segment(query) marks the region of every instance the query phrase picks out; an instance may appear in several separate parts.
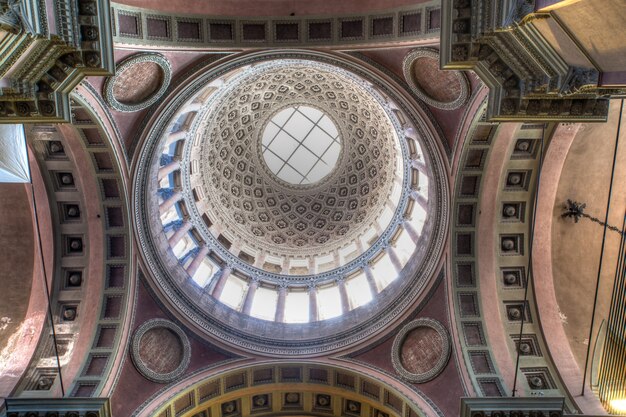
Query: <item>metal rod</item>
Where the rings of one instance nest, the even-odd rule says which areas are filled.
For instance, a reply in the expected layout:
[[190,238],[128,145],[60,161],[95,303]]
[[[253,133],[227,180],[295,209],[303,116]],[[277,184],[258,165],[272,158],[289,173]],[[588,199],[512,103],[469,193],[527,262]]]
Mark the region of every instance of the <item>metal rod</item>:
[[532,280],[532,256],[533,250],[534,232],[536,221],[536,215],[537,209],[541,175],[544,155],[544,145],[546,126],[545,123],[543,126],[540,144],[539,164],[538,166],[533,205],[533,208],[528,250],[529,254],[526,272],[526,278],[523,302],[519,335],[517,343],[516,356],[516,361],[512,393],[512,397],[516,397],[517,385],[517,380],[519,371],[520,353],[520,349],[523,333],[529,288]]
[[593,335],[595,317],[597,305],[597,301],[602,268],[602,265],[607,228],[614,178],[617,155],[623,110],[624,106],[624,100],[622,98],[617,128],[613,159],[607,204],[601,248],[594,299],[588,341],[583,377],[581,392],[581,396],[585,396],[585,389],[591,344],[591,340]]
[[54,350],[56,358],[62,396],[65,397],[65,392],[62,375],[56,334],[52,312],[50,292],[48,285],[47,273],[46,269],[45,258],[43,254],[43,248],[41,238],[40,227],[38,218],[36,201],[34,187],[32,180],[32,171],[30,165],[30,158],[28,165],[32,199],[33,203],[33,213],[35,220],[39,252],[41,262],[43,271],[43,282],[48,303],[48,314],[52,331]]

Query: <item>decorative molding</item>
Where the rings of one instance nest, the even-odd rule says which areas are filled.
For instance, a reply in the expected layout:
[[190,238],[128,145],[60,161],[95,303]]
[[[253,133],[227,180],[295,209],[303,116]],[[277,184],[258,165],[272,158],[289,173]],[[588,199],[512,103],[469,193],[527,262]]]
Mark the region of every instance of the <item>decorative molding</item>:
[[6,416],[11,417],[54,416],[76,417],[80,416],[91,417],[111,417],[112,413],[109,398],[6,398],[5,403],[7,409]]
[[[560,379],[558,371],[547,352],[536,310],[533,286],[529,287],[528,301],[524,302],[529,251],[528,244],[532,221],[528,207],[533,207],[537,171],[540,161],[538,146],[543,134],[544,124],[501,125],[483,121],[486,102],[476,114],[464,145],[457,172],[456,196],[454,201],[455,221],[453,232],[451,268],[453,273],[454,307],[459,338],[467,371],[477,393],[484,396],[505,396],[511,387],[506,385],[503,377],[511,364],[498,362],[492,350],[503,349],[514,359],[520,349],[520,368],[530,370],[536,368],[542,371],[532,375],[534,381],[542,380],[542,395],[565,395],[567,410],[576,410],[575,402]],[[492,297],[481,289],[486,277],[479,277],[479,256],[484,253],[479,247],[492,247],[495,270],[495,292]],[[482,219],[495,225],[490,245],[479,232],[475,218],[479,209],[493,218]],[[512,335],[504,340],[489,340],[487,320],[500,321],[505,334]],[[483,180],[491,179],[489,166],[501,164],[502,175],[496,185],[484,190]],[[517,393],[536,394],[539,389],[530,385],[530,378],[517,385]],[[548,143],[554,125],[545,127],[545,142]],[[485,313],[495,302],[499,305],[498,314]],[[519,343],[520,322],[524,316],[523,344]],[[494,153],[505,161],[494,160],[490,152],[495,148]]]
[[450,102],[445,102],[439,101],[427,94],[421,87],[418,80],[416,80],[412,71],[414,63],[420,58],[429,58],[436,59],[439,63],[439,51],[432,48],[419,48],[412,51],[404,58],[402,66],[405,79],[412,91],[422,100],[427,104],[433,107],[444,110],[454,110],[466,104],[469,97],[470,85],[469,81],[466,75],[459,71],[446,71],[446,74],[453,75],[460,85],[461,90],[457,98]]
[[520,416],[533,416],[562,417],[564,413],[564,398],[560,397],[507,397],[505,398],[461,398],[460,417],[477,417],[517,415]]
[[[145,377],[153,382],[162,383],[169,383],[174,381],[181,377],[186,370],[189,364],[191,356],[191,349],[189,340],[186,334],[179,326],[172,322],[164,319],[153,319],[145,322],[136,330],[133,336],[131,348],[131,356],[134,364],[138,371]],[[168,373],[159,373],[149,368],[142,358],[140,351],[140,345],[142,337],[149,331],[160,328],[164,328],[170,330],[178,337],[183,349],[181,361],[175,369]]]
[[18,8],[14,30],[7,31],[0,48],[0,74],[5,75],[4,86],[0,88],[0,122],[7,123],[71,122],[71,108],[69,95],[75,86],[86,76],[109,76],[114,70],[110,7],[109,0],[84,0],[79,4],[65,0],[58,0],[50,17],[56,21],[56,33],[49,33],[46,15],[49,11],[44,1],[30,0],[15,4]]
[[[48,194],[51,198],[51,209],[57,212],[56,218],[63,219],[55,233],[58,243],[80,230],[85,249],[82,256],[72,256],[71,265],[61,259],[55,262],[54,288],[53,299],[65,300],[67,296],[64,291],[72,291],[71,302],[59,302],[53,307],[60,316],[69,308],[77,312],[74,324],[65,324],[62,330],[73,332],[87,312],[84,289],[87,282],[92,281],[89,285],[101,285],[103,289],[100,295],[100,311],[96,311],[92,339],[87,341],[87,349],[84,358],[70,358],[71,362],[80,361],[76,376],[66,388],[69,395],[100,395],[110,375],[116,372],[116,361],[123,352],[121,348],[123,327],[128,315],[127,301],[133,287],[131,282],[133,258],[133,250],[130,244],[132,228],[129,223],[129,209],[125,190],[125,178],[122,167],[123,159],[105,128],[106,123],[99,119],[88,98],[74,92],[70,101],[73,126],[55,126],[47,124],[34,124],[27,134],[40,165],[51,169],[41,171],[48,183]],[[80,166],[93,172],[94,195],[99,202],[87,204],[83,199],[80,180],[71,189],[59,187],[58,174],[51,162],[64,164],[63,172],[71,173],[73,178],[83,177]],[[91,206],[102,215],[102,254],[94,253],[85,224]],[[38,361],[34,359],[20,390],[28,390],[33,377],[37,376]],[[100,255],[102,262],[102,277],[85,273]],[[44,336],[35,357],[48,357],[50,348]],[[57,334],[66,344],[72,342],[72,334]],[[96,364],[103,367],[97,375],[89,368]],[[107,164],[106,169],[98,165],[98,161],[110,161],[112,168]],[[88,165],[74,162],[79,155]],[[71,275],[77,273],[80,279],[70,282]],[[72,234],[64,234],[70,221]],[[77,213],[68,213],[70,208],[78,209]],[[116,196],[110,194],[113,189],[117,191]],[[71,153],[65,153],[64,149],[72,149]],[[85,336],[91,334],[82,329]],[[59,204],[54,204],[55,198]]]
[[[449,335],[446,329],[439,321],[429,318],[420,318],[408,323],[399,331],[394,340],[391,352],[391,358],[393,367],[400,376],[407,381],[413,383],[425,383],[435,378],[443,371],[449,360],[451,352],[451,344]],[[430,328],[436,331],[442,341],[442,351],[437,361],[433,364],[431,369],[423,373],[414,373],[409,371],[403,366],[401,358],[401,351],[408,334],[414,330],[422,327]]]
[[[172,76],[171,64],[163,55],[155,53],[138,53],[127,58],[117,65],[116,74],[115,76],[107,78],[103,87],[103,96],[109,106],[118,111],[123,112],[135,112],[151,106],[159,100],[167,92]],[[129,70],[136,64],[150,62],[157,64],[163,72],[163,79],[159,88],[150,95],[150,96],[140,103],[134,104],[124,104],[116,99],[113,91],[115,83],[118,78],[124,71]]]
[[[469,153],[473,151],[484,152],[484,159],[488,161],[490,147],[497,128],[496,124],[485,123],[482,119],[486,111],[486,99],[476,112],[472,121],[462,149],[459,161],[453,206],[456,220],[452,230],[451,250],[452,312],[456,317],[456,324],[463,355],[459,360],[464,360],[466,368],[476,393],[483,396],[506,396],[503,381],[497,370],[489,374],[477,375],[473,370],[470,354],[475,351],[485,352],[489,362],[494,363],[491,352],[487,350],[489,345],[483,316],[478,303],[479,292],[478,265],[474,248],[475,244],[476,224],[474,218],[479,202],[480,190],[485,164],[480,168],[472,167],[469,171],[466,166]],[[471,216],[460,216],[464,211],[470,211]]]
[[[382,105],[382,96],[352,75],[338,68],[312,61],[294,60],[260,63],[226,90],[205,106],[219,109],[206,116],[202,114],[190,129],[180,169],[185,202],[197,230],[212,245],[213,237],[200,216],[206,214],[213,224],[225,225],[232,243],[287,260],[289,256],[308,260],[333,253],[348,246],[376,222],[389,202],[396,206],[394,218],[384,227],[386,241],[401,220],[397,214],[405,212],[410,190],[410,153],[401,127],[391,112]],[[264,160],[260,138],[274,115],[295,105],[313,107],[328,116],[338,129],[342,144],[336,167],[323,179],[313,184],[295,185],[285,182],[272,173]],[[214,248],[234,268],[277,284],[285,277],[261,269],[255,270],[235,256],[229,256],[222,248]],[[300,283],[329,281],[337,275],[348,275],[363,259],[360,253],[349,268],[299,277],[289,276],[288,280]],[[391,195],[395,174],[399,169],[402,173],[402,194],[394,199]],[[201,189],[205,195],[203,211],[195,203],[191,189]],[[363,252],[370,258],[380,251],[380,244],[373,244]],[[200,166],[198,179],[194,180],[188,166]],[[213,155],[219,155],[221,160],[213,164],[202,164]],[[234,102],[242,105],[242,109],[230,112]],[[340,209],[341,219],[334,219],[330,214]],[[255,168],[253,177],[247,170],[248,166]],[[353,139],[360,139],[369,146],[358,143]],[[262,104],[257,100],[251,97],[263,97]],[[281,77],[278,91],[276,77]],[[198,126],[208,126],[197,133]],[[210,140],[220,135],[221,141]],[[220,178],[219,185],[215,185],[215,178]],[[203,138],[198,145],[196,137]],[[316,227],[317,220],[324,223]],[[244,181],[236,179],[240,174]]]
[[598,86],[598,69],[594,68],[592,62],[587,63],[592,69],[580,68],[581,62],[567,62],[542,34],[536,22],[553,19],[551,13],[531,13],[526,16],[521,15],[533,11],[532,2],[494,2],[490,0],[442,0],[441,57],[442,68],[453,70],[473,70],[490,89],[487,116],[488,121],[538,121],[553,122],[558,121],[605,122],[607,117],[610,97],[623,95],[626,90]]
[[[374,416],[382,414],[392,417],[443,415],[436,405],[423,393],[413,387],[402,384],[404,389],[414,394],[410,396],[404,391],[392,385],[375,368],[365,375],[362,371],[313,362],[307,363],[270,362],[256,365],[238,365],[207,378],[181,381],[179,387],[167,391],[167,395],[154,396],[152,401],[144,404],[134,412],[133,416],[158,415],[194,415],[204,412],[214,415],[238,415],[231,406],[228,413],[221,413],[223,405],[234,403],[236,411],[238,405],[249,404],[254,415],[267,416],[279,414],[286,411],[318,415],[320,412],[330,416]],[[328,407],[317,398],[321,395],[330,397],[330,404],[342,404],[338,407]],[[291,386],[287,391],[276,388],[286,383]],[[271,400],[264,403],[254,399],[264,396]],[[355,402],[358,408],[348,408],[348,402]]]
[[[416,5],[382,10],[378,12],[357,14],[339,15],[270,16],[266,17],[248,16],[187,15],[172,13],[164,13],[150,9],[127,6],[119,3],[113,3],[114,21],[117,31],[113,39],[116,44],[141,46],[146,45],[157,48],[179,47],[183,45],[187,48],[222,48],[227,49],[247,47],[257,48],[270,46],[276,48],[329,46],[327,45],[349,47],[376,44],[402,44],[436,37],[440,27],[425,28],[424,17],[431,12],[440,10],[439,2],[434,0]],[[147,20],[158,14],[158,19],[164,21],[168,25],[169,33],[162,28],[151,35]],[[180,22],[188,22],[198,23],[197,29],[193,30],[193,36],[188,36],[191,32],[179,33]],[[406,28],[403,22],[407,16],[419,16],[420,24],[416,27],[410,25]],[[120,16],[124,19],[124,24],[120,24]]]
[[351,51],[346,53],[356,58],[379,71],[394,81],[397,85],[402,86],[403,90],[411,96],[415,103],[423,113],[424,116],[432,125],[436,135],[440,138],[440,143],[449,159],[452,157],[452,151],[447,141],[441,127],[433,115],[431,110],[410,88],[407,82],[400,76],[383,65],[360,52]]

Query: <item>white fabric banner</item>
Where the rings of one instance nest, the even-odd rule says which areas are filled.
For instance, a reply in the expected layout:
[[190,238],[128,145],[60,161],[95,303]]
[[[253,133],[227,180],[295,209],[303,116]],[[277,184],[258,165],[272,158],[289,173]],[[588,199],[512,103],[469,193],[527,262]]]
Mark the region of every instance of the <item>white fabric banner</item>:
[[30,176],[28,156],[23,125],[18,125],[0,124],[0,183],[25,183],[30,182]]

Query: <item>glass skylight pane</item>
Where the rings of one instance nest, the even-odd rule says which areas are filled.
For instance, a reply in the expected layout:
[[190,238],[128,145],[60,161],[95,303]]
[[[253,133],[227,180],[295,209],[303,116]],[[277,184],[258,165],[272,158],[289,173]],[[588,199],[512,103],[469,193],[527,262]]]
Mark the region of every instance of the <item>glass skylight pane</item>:
[[269,288],[260,287],[256,290],[251,308],[250,314],[255,317],[262,319],[273,321],[275,318],[278,296],[277,291]]
[[287,161],[298,145],[298,142],[286,133],[283,131],[279,132],[273,142],[269,145],[269,149],[282,159]]
[[289,161],[289,164],[303,175],[306,175],[313,166],[317,161],[317,157],[307,149],[301,146],[295,152]]
[[273,123],[269,123],[266,127],[263,133],[262,142],[263,146],[268,146],[269,144],[280,130],[280,128]]
[[284,125],[283,129],[292,136],[300,142],[304,139],[311,130],[314,125],[311,121],[298,112],[293,115],[288,122]]
[[333,142],[321,159],[332,168],[336,163],[338,158],[341,151],[341,147],[338,142]]
[[[341,149],[336,128],[327,116],[319,110],[303,106],[283,110],[277,114],[267,126],[262,137],[264,159],[271,171],[284,181],[298,185],[313,183],[319,181],[331,172],[337,162]],[[283,126],[282,122],[288,118],[285,112],[294,113]],[[314,123],[324,123],[325,131]],[[284,167],[285,162],[290,168]]]
[[317,299],[319,319],[322,320],[328,319],[342,315],[341,295],[338,286],[331,286],[331,287],[320,289],[318,290]]
[[309,183],[314,183],[324,178],[326,174],[325,173],[327,169],[325,165],[322,161],[318,161],[313,169],[308,172],[307,179]]
[[243,302],[244,296],[248,286],[247,282],[243,281],[243,280],[231,275],[227,280],[219,300],[223,303],[238,311],[240,310]]
[[318,122],[318,126],[322,129],[328,134],[332,137],[335,138],[338,136],[338,132],[336,127],[332,121],[329,117],[324,117]]
[[319,110],[311,107],[301,106],[297,109],[313,122],[317,122],[323,115],[323,113]]
[[287,182],[294,184],[299,184],[303,181],[303,176],[288,165],[284,165],[280,172],[278,173],[278,177]]
[[173,221],[180,219],[180,218],[177,211],[175,206],[172,206],[172,207],[162,214],[160,218],[163,225],[165,225]]
[[265,151],[263,155],[264,155],[264,157],[265,161],[272,172],[279,172],[283,165],[284,165],[284,161],[279,158],[274,154],[270,151]]
[[345,284],[346,285],[346,289],[351,306],[352,309],[359,307],[370,302],[373,298],[367,278],[363,272],[352,278],[347,280]]
[[286,323],[305,323],[309,322],[309,294],[306,292],[296,292],[292,291],[287,293],[285,301],[285,311],[284,318]]
[[373,274],[379,290],[382,290],[388,286],[392,282],[397,278],[397,274],[393,265],[387,253],[385,253],[384,256],[373,265],[372,270]]
[[201,287],[204,288],[210,281],[217,267],[206,257],[201,263],[198,269],[192,277],[193,281]]
[[179,259],[197,246],[191,237],[187,234],[181,238],[177,244],[172,248],[174,255]]
[[322,155],[327,149],[333,141],[331,137],[318,127],[315,127],[310,134],[303,143],[310,150],[318,155]]
[[295,111],[296,110],[292,108],[288,108],[278,113],[273,117],[272,116],[272,121],[281,127],[283,126]]

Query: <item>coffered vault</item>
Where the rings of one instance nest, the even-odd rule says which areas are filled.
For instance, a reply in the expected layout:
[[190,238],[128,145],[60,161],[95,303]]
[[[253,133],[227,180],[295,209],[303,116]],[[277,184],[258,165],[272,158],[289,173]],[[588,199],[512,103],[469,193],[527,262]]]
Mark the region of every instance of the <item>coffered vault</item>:
[[[619,0],[577,1],[397,0],[184,2],[18,0],[0,3],[0,121],[25,132],[32,184],[0,184],[5,199],[0,203],[0,289],[0,416],[67,416],[248,417],[256,415],[378,417],[457,416],[545,416],[618,414],[625,400],[623,255],[619,232],[602,239],[602,226],[561,218],[562,204],[569,198],[586,203],[588,215],[621,226],[626,198],[620,187],[626,153],[619,140],[626,79],[623,36],[626,20]],[[595,24],[584,28],[574,17]]]

